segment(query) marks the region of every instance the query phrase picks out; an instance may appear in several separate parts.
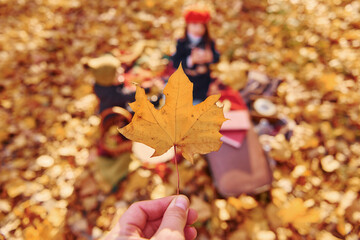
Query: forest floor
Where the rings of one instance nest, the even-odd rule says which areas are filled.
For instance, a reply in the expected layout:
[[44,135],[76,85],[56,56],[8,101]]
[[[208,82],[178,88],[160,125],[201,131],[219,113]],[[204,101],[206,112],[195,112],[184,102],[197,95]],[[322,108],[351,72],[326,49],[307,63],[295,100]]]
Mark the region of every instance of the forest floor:
[[[166,68],[168,61],[162,57],[172,55],[175,49],[176,39],[183,35],[184,25],[182,17],[183,6],[187,1],[166,1],[156,0],[134,1],[105,0],[99,1],[71,0],[0,0],[0,228],[0,238],[11,239],[98,239],[108,231],[115,216],[121,215],[132,202],[172,195],[176,189],[176,174],[172,162],[165,163],[165,168],[144,166],[136,160],[131,161],[128,175],[114,187],[104,182],[96,164],[95,150],[100,119],[97,113],[97,99],[92,90],[93,79],[90,71],[84,68],[85,59],[116,51],[124,55],[124,61],[134,58],[133,72],[138,79],[157,77]],[[246,72],[256,70],[283,80],[277,92],[279,114],[289,119],[293,133],[289,141],[282,134],[261,137],[261,143],[269,145],[269,156],[276,161],[271,190],[257,195],[244,195],[234,198],[223,198],[216,192],[205,157],[199,157],[193,166],[185,160],[180,163],[181,192],[191,198],[192,206],[199,211],[199,220],[195,225],[198,231],[198,239],[311,239],[326,240],[339,239],[354,240],[360,238],[360,93],[360,2],[355,0],[294,0],[228,1],[212,1],[213,17],[211,21],[210,32],[222,57],[220,63],[214,67],[213,73],[224,83],[238,90],[246,84]]]

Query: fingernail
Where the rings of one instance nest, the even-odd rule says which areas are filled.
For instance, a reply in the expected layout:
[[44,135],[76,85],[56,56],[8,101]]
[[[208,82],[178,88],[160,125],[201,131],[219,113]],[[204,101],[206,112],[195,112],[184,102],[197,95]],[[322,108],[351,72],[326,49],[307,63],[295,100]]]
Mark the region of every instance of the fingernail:
[[185,211],[187,210],[188,206],[188,201],[185,197],[181,196],[178,196],[175,200],[175,206],[176,206],[184,210]]

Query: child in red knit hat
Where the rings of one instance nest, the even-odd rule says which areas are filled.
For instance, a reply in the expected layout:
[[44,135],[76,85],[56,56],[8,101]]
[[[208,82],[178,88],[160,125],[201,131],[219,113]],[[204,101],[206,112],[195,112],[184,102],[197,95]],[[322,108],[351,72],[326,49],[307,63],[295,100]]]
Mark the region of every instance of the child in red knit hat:
[[184,16],[186,23],[185,36],[177,41],[176,53],[172,57],[174,67],[177,68],[181,62],[185,72],[193,84],[193,89],[194,105],[206,99],[209,86],[212,81],[210,74],[210,65],[219,61],[219,54],[215,49],[215,45],[209,34],[207,23],[211,20],[210,12],[205,9],[200,9],[199,7],[193,6],[185,11]]

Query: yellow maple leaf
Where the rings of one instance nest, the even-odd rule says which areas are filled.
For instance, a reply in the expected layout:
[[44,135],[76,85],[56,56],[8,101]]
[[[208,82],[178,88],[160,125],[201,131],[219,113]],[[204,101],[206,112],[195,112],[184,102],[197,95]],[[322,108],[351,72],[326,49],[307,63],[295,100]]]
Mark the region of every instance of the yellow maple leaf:
[[165,100],[165,104],[162,108],[158,110],[147,99],[144,89],[137,86],[136,95],[136,101],[130,104],[135,114],[130,124],[120,129],[119,132],[129,139],[134,141],[143,143],[155,149],[153,156],[158,156],[163,154],[170,148],[174,146],[181,151],[184,158],[192,162],[194,154],[205,154],[212,151],[217,151],[220,147],[222,143],[220,139],[222,135],[219,132],[221,125],[225,120],[222,108],[215,105],[221,95],[214,95],[210,96],[204,101],[194,106],[192,93],[193,91],[193,85],[188,79],[180,65],[176,72],[170,78],[164,90]]
[[301,198],[297,198],[290,200],[283,208],[279,210],[278,215],[282,221],[286,224],[290,223],[298,230],[302,232],[306,232],[309,228],[312,223],[316,223],[320,221],[320,212],[318,209],[314,208],[309,209]]
[[238,197],[239,198],[231,197],[228,199],[228,203],[234,206],[237,210],[246,209],[248,209],[246,210],[252,209],[258,206],[258,203],[253,197],[243,194]]

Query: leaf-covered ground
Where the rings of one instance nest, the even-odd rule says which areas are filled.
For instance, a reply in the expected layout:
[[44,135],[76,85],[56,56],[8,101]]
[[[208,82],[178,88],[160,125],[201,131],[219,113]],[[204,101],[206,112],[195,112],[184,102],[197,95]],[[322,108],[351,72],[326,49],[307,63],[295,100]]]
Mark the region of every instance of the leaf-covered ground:
[[[184,1],[147,0],[143,1],[117,0],[88,1],[82,0],[0,0],[0,160],[0,238],[13,239],[93,239],[101,237],[108,230],[115,215],[120,215],[132,202],[175,194],[176,176],[172,162],[157,167],[143,166],[135,160],[131,163],[128,176],[113,189],[101,179],[96,164],[94,147],[98,138],[99,118],[96,111],[98,101],[92,91],[93,76],[82,66],[87,57],[96,57],[106,52],[117,51],[130,58],[132,53],[137,59],[134,71],[140,78],[157,76],[166,66],[168,60],[161,58],[174,52],[175,39],[182,36],[184,23],[181,17]],[[274,181],[269,191],[259,195],[224,199],[215,192],[205,158],[196,159],[194,167],[184,161],[180,164],[181,191],[190,197],[194,208],[198,209],[200,218],[196,225],[199,234],[198,239],[313,239],[326,240],[339,239],[354,240],[360,238],[360,204],[359,200],[360,182],[360,80],[360,2],[355,0],[294,0],[242,1],[213,1],[213,18],[210,31],[222,56],[221,62],[213,70],[221,80],[237,89],[241,88],[246,80],[246,71],[255,69],[285,80],[278,88],[279,114],[289,119],[289,127],[294,132],[289,142],[282,134],[261,137],[261,142],[271,148],[270,155],[277,163],[273,173]],[[145,43],[144,47],[134,47],[138,41]]]

